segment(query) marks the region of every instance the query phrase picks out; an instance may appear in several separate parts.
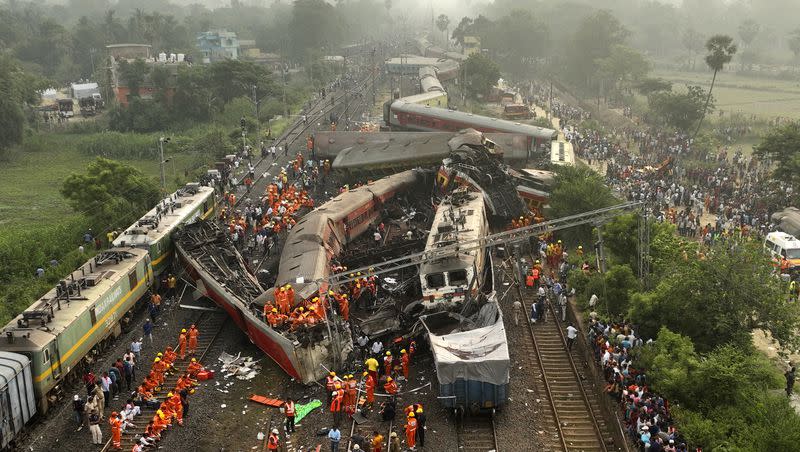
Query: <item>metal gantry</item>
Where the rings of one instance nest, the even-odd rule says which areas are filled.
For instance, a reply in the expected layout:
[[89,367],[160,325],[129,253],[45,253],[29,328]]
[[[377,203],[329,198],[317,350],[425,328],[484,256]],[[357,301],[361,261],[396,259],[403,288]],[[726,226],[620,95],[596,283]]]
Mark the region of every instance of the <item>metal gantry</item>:
[[368,272],[372,275],[379,275],[405,268],[439,260],[460,254],[492,247],[510,245],[526,241],[530,238],[551,232],[587,224],[602,224],[626,212],[637,210],[644,205],[640,202],[628,202],[613,206],[564,217],[486,236],[476,239],[464,241],[432,250],[428,250],[350,270],[334,274],[318,282],[327,282],[334,286],[358,279],[355,274]]

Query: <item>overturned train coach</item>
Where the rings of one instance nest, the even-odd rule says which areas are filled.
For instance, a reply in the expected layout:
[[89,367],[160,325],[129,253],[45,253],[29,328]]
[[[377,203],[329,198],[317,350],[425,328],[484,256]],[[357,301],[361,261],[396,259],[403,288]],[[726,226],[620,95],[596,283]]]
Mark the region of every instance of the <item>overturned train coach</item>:
[[515,122],[420,104],[409,102],[403,99],[398,99],[384,105],[384,122],[394,130],[433,131],[445,131],[456,132],[463,129],[471,128],[481,132],[518,134],[526,137],[526,147],[529,152],[544,149],[549,149],[551,142],[557,139],[558,134],[556,130]]
[[[277,288],[291,283],[297,300],[309,300],[324,295],[328,290],[326,279],[331,273],[331,259],[340,254],[347,244],[365,232],[383,217],[384,203],[397,195],[408,192],[424,182],[424,172],[416,170],[408,170],[342,193],[305,215],[289,232],[281,255],[276,283]],[[290,333],[270,329],[263,320],[251,316],[249,324],[244,326],[253,341],[284,369],[289,374],[305,384],[310,384],[326,375],[325,367],[332,368],[341,365],[352,347],[352,340],[347,329],[328,318],[323,339],[307,346],[289,339]],[[271,288],[253,300],[252,310],[259,311],[268,303],[275,304],[275,289]]]

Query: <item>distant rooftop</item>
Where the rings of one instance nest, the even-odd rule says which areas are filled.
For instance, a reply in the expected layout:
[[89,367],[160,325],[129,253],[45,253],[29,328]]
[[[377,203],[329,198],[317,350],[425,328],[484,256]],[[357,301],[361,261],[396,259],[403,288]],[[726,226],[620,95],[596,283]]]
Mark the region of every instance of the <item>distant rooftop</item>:
[[147,44],[124,43],[123,43],[121,44],[115,44],[107,45],[106,48],[116,48],[131,47],[135,47],[152,48],[152,46]]

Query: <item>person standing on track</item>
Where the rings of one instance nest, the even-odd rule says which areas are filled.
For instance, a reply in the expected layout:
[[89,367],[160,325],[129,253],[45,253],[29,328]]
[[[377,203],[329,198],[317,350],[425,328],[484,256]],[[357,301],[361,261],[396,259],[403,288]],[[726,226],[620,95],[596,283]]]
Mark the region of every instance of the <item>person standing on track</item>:
[[98,410],[92,410],[90,414],[88,419],[89,425],[89,429],[91,433],[92,437],[92,444],[97,445],[102,445],[102,432],[99,425],[101,420]]
[[179,336],[180,358],[181,360],[185,359],[186,350],[187,342],[187,331],[186,329],[182,329],[180,334]]
[[284,404],[284,410],[286,418],[286,431],[287,435],[295,432],[294,424],[295,416],[295,404],[292,398],[287,398]]
[[341,437],[341,433],[336,425],[328,431],[328,437],[331,443],[331,452],[338,452],[338,448]]
[[406,444],[411,450],[415,450],[416,440],[416,436],[418,427],[418,423],[416,418],[414,412],[410,412],[408,415],[406,424],[405,428],[406,438]]
[[273,429],[269,435],[267,443],[267,447],[269,451],[277,451],[280,446],[280,442],[278,429]]
[[189,355],[195,355],[198,344],[199,331],[193,323],[188,331],[189,345],[188,343],[189,351]]
[[515,299],[513,303],[513,315],[515,326],[519,326],[519,321],[522,314],[522,310],[523,308],[522,304],[519,300]]
[[567,328],[567,346],[568,350],[571,350],[578,333],[578,331],[571,322],[570,322]]
[[421,448],[424,448],[425,440],[425,431],[426,417],[423,411],[422,405],[416,409],[415,415],[417,420],[418,426],[416,434],[416,441],[418,441]]

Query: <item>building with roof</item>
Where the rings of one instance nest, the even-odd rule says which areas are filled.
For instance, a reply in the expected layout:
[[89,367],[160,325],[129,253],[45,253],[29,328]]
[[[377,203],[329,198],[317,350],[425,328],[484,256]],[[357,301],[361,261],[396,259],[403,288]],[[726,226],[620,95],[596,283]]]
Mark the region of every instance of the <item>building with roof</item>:
[[468,56],[476,53],[480,53],[481,49],[481,44],[479,38],[474,36],[465,36],[463,39],[463,53]]
[[209,63],[229,59],[235,60],[239,58],[240,42],[235,32],[230,32],[226,30],[213,30],[204,32],[197,33],[197,46],[201,54],[203,63]]
[[122,43],[118,44],[107,45],[106,47],[108,54],[116,60],[125,59],[133,60],[134,59],[149,59],[151,56],[151,50],[152,46],[147,44]]

